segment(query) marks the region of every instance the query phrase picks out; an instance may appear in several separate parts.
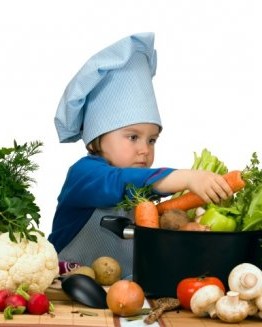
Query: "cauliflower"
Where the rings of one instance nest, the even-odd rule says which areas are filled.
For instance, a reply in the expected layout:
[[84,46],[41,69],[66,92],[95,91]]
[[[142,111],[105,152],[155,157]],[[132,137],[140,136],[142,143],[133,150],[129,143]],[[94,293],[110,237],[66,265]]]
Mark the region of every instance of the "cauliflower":
[[[52,244],[47,239],[36,232],[34,234],[37,238],[37,242],[30,241],[24,238],[20,242],[16,243],[10,240],[8,232],[0,234],[0,289],[16,289],[20,284],[25,283],[29,285],[29,291],[36,292],[44,292],[52,283],[54,278],[58,275],[59,269],[58,256],[56,251]],[[15,235],[18,240],[18,234],[15,234]]]

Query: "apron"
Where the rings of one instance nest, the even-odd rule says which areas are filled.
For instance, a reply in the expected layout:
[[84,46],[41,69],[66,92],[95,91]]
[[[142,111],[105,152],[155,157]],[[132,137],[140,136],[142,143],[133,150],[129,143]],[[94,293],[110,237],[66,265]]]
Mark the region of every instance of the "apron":
[[78,263],[82,265],[91,266],[92,262],[99,257],[104,256],[112,257],[118,261],[122,270],[122,278],[130,278],[132,274],[133,258],[133,239],[122,239],[120,238],[112,232],[100,226],[100,221],[103,216],[108,215],[115,215],[119,216],[121,215],[129,218],[133,221],[133,212],[128,212],[114,209],[113,207],[108,209],[96,209],[90,218],[81,230],[63,250],[58,255],[60,261],[64,261]]

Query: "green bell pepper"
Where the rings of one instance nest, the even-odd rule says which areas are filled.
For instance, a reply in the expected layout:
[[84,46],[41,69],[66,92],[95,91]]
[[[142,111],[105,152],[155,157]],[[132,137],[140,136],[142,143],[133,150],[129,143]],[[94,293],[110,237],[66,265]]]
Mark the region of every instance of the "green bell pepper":
[[237,226],[236,222],[234,218],[228,217],[222,214],[215,208],[211,207],[212,208],[207,209],[205,213],[203,215],[200,220],[200,224],[206,225],[210,227],[211,231],[219,231],[232,232],[236,230],[236,226]]

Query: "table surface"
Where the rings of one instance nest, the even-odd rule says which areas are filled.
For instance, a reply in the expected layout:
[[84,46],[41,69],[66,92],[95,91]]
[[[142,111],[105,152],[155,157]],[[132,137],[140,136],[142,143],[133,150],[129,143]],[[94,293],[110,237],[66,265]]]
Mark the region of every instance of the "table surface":
[[[217,319],[212,320],[211,318],[198,318],[192,313],[188,311],[179,310],[167,312],[163,314],[158,322],[151,325],[146,325],[143,321],[144,317],[134,321],[129,322],[124,318],[119,319],[119,317],[113,315],[111,311],[107,309],[106,310],[92,309],[77,303],[71,301],[65,300],[62,301],[54,300],[53,303],[55,307],[54,316],[47,314],[39,316],[26,314],[18,315],[14,315],[13,320],[5,320],[2,313],[0,315],[0,326],[24,327],[27,326],[31,327],[42,326],[56,326],[54,327],[62,326],[67,327],[71,326],[78,327],[82,326],[91,327],[123,327],[144,326],[174,327],[180,326],[187,327],[219,327],[232,325],[223,322]],[[257,319],[247,319],[238,324],[234,324],[234,326],[261,326],[262,321]],[[88,315],[81,316],[79,311],[85,311],[93,315],[87,316]],[[77,311],[79,313],[72,313]]]

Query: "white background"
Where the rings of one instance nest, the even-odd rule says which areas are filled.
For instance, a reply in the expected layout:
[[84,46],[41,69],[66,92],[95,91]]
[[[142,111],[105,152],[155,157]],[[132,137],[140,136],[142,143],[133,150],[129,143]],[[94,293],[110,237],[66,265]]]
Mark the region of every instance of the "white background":
[[262,158],[261,130],[262,122],[261,117],[262,59],[262,1],[242,0],[134,0],[130,1],[118,0],[22,0],[9,0],[0,2],[0,146],[11,147],[15,138],[19,144],[36,140],[44,141],[43,153],[36,156],[35,160],[40,166],[34,176],[37,181],[32,190],[41,209],[41,229],[48,235],[50,231],[57,197],[69,166],[85,154],[84,144],[80,141],[72,144],[59,144],[53,121],[58,102],[67,84],[89,57],[98,51],[123,37],[138,32],[155,31],[155,46],[158,52],[158,64],[157,73],[154,79],[155,90],[164,128],[157,145],[157,153],[154,166],[169,166],[179,168],[189,168],[193,164],[193,152],[200,153],[204,147],[225,162],[229,169],[242,169],[248,164],[254,150]]

